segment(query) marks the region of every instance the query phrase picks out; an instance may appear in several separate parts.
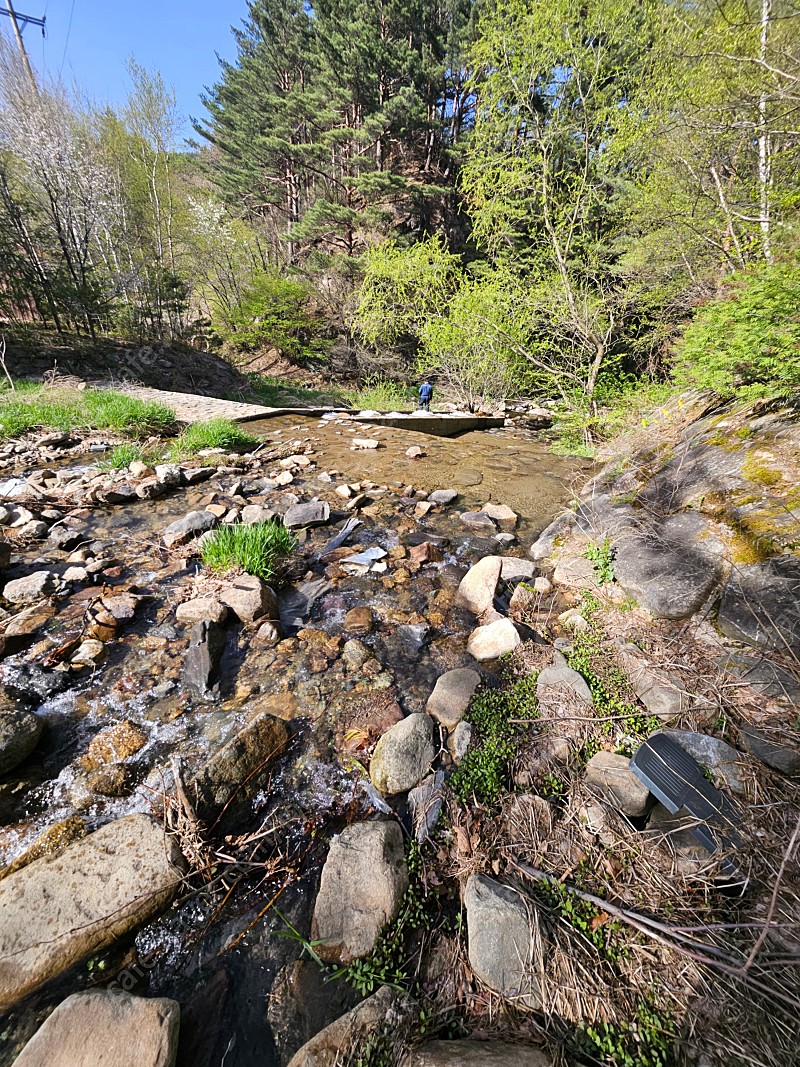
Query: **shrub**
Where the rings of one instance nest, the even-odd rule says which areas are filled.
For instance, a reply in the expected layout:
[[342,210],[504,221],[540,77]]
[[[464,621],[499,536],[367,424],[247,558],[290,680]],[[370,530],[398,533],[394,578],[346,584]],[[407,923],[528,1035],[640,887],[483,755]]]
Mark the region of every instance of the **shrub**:
[[416,402],[407,386],[379,376],[375,376],[367,379],[364,386],[357,390],[348,390],[345,394],[347,402],[350,406],[364,410],[390,411],[397,410],[413,410],[416,406]]
[[214,571],[225,572],[239,568],[268,582],[275,576],[278,565],[291,553],[296,543],[295,536],[279,522],[272,520],[267,522],[248,525],[237,524],[220,526],[204,541],[201,552],[204,564]]
[[730,295],[714,301],[699,310],[687,328],[679,345],[673,375],[677,386],[712,390],[723,397],[754,397],[786,392],[800,387],[800,266],[784,265],[765,266],[756,272],[742,273],[732,281]]
[[320,325],[308,309],[309,291],[301,282],[272,273],[261,273],[255,277],[223,321],[215,323],[220,334],[233,348],[242,351],[249,351],[264,347],[275,347],[290,359],[325,356],[326,345],[320,334]]
[[203,449],[216,448],[227,450],[235,450],[241,448],[248,448],[258,443],[258,439],[245,431],[237,423],[221,418],[215,418],[210,420],[193,424],[187,427],[176,442],[171,452],[172,458],[195,454]]

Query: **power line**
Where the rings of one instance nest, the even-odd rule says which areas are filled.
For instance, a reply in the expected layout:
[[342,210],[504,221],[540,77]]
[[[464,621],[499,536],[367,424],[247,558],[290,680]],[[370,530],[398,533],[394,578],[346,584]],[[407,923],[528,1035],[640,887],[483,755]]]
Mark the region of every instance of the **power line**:
[[61,80],[62,72],[66,57],[70,36],[76,0],[72,0],[69,17],[68,26],[59,72],[59,81]]

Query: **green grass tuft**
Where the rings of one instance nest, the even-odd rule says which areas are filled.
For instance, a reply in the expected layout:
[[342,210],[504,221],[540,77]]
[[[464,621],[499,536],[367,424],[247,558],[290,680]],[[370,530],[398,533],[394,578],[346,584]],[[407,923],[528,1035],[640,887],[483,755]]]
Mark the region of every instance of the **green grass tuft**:
[[142,400],[109,390],[85,390],[51,389],[25,387],[14,391],[7,390],[0,393],[0,438],[14,437],[38,429],[69,431],[76,430],[107,429],[135,437],[168,431],[174,424],[175,418],[173,410],[154,402]]
[[215,418],[210,420],[193,424],[186,428],[175,443],[169,456],[174,459],[195,454],[204,449],[216,449],[233,450],[249,448],[259,443],[257,438],[243,430],[239,424],[222,418]]
[[110,450],[106,456],[101,459],[98,465],[101,470],[120,470],[127,469],[132,462],[145,459],[144,451],[139,445],[132,443],[123,443]]
[[268,581],[274,577],[281,561],[290,555],[296,544],[295,536],[275,519],[264,523],[225,525],[218,527],[202,545],[202,557],[204,564],[212,570],[223,573],[237,568]]

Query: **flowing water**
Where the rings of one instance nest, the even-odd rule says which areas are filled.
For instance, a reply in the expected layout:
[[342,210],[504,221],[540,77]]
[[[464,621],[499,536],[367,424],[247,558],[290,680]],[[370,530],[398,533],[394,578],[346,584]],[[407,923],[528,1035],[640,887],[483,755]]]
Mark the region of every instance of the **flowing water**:
[[[173,759],[192,768],[237,732],[254,707],[290,721],[293,737],[288,754],[248,793],[248,809],[221,850],[240,860],[238,837],[267,827],[296,876],[245,877],[235,864],[211,887],[196,878],[182,903],[103,957],[80,966],[12,1011],[0,1036],[0,1064],[7,1064],[50,1007],[69,992],[111,979],[134,991],[178,998],[183,1010],[180,1064],[270,1067],[316,1027],[343,1011],[353,997],[341,981],[321,989],[313,967],[275,985],[280,969],[299,954],[298,942],[274,935],[283,925],[275,911],[257,917],[278,891],[281,912],[306,934],[325,838],[350,819],[385,805],[343,746],[339,722],[356,700],[399,704],[405,714],[422,710],[439,673],[469,663],[464,648],[471,621],[451,605],[464,569],[486,552],[509,551],[522,556],[543,527],[567,504],[590,471],[587,462],[555,457],[537,434],[518,428],[471,433],[452,439],[290,416],[248,425],[268,446],[313,447],[315,468],[298,472],[286,491],[254,492],[247,484],[268,472],[227,469],[208,482],[156,500],[73,512],[92,554],[103,559],[106,579],[144,597],[133,621],[125,624],[95,671],[78,676],[66,690],[31,698],[40,662],[83,631],[87,602],[97,595],[96,587],[74,591],[28,649],[2,661],[8,703],[32,707],[47,723],[36,753],[0,784],[0,865],[14,861],[47,827],[78,814],[91,830],[127,813],[152,810],[171,781]],[[439,546],[439,559],[414,573],[412,568],[354,577],[314,555],[335,533],[334,525],[309,532],[280,599],[296,612],[298,588],[310,606],[277,647],[258,646],[240,625],[228,625],[221,700],[206,704],[193,698],[183,684],[182,669],[189,636],[174,618],[174,604],[203,582],[198,559],[164,551],[159,534],[171,521],[212,500],[230,504],[238,481],[249,501],[280,509],[294,498],[324,497],[333,509],[345,503],[331,492],[338,483],[374,483],[362,523],[346,543],[354,549],[379,547],[400,558],[408,547],[429,539]],[[101,797],[90,788],[82,760],[93,737],[108,724],[125,720],[144,736],[144,744],[126,760],[128,781],[123,796]],[[519,514],[518,541],[509,550],[471,533],[457,517],[490,501],[509,505]],[[370,607],[374,625],[361,640],[360,668],[324,641],[344,637],[343,620],[351,607]],[[450,487],[460,492],[456,503],[417,519],[401,490],[410,485],[420,493]],[[68,555],[38,545],[8,571],[13,578],[43,566],[63,574]],[[378,438],[376,450],[351,450],[352,438]],[[414,444],[427,454],[414,460],[404,454]]]

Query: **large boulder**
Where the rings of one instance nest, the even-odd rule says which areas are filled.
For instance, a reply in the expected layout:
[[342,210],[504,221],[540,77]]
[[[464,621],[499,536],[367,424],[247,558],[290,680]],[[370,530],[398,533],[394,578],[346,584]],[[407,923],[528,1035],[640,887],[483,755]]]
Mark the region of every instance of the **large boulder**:
[[450,729],[454,728],[461,720],[481,680],[480,675],[472,669],[463,668],[449,671],[439,677],[426,705],[427,712],[441,724]]
[[722,578],[724,561],[724,548],[714,537],[704,517],[694,513],[683,513],[664,518],[645,528],[627,531],[613,542],[615,578],[624,591],[655,616],[671,619],[681,619],[692,615],[703,605]]
[[34,750],[43,730],[44,721],[31,712],[22,710],[2,710],[0,714],[0,776],[7,774],[26,759]]
[[434,723],[431,717],[425,713],[417,713],[408,716],[393,726],[382,735],[377,744],[370,763],[370,778],[375,787],[387,796],[409,791],[425,777],[436,754],[434,742]]
[[218,524],[219,518],[207,510],[196,510],[189,513],[182,518],[170,524],[163,533],[163,541],[167,548],[182,546],[212,529]]
[[517,1005],[537,1010],[542,1006],[541,992],[535,970],[533,927],[535,920],[533,905],[515,890],[481,874],[472,874],[468,880],[464,895],[464,903],[467,913],[468,953],[470,965],[477,977],[491,989],[512,1000]]
[[180,1018],[180,1006],[176,1001],[164,998],[147,999],[131,996],[114,983],[109,989],[73,994],[60,1004],[29,1041],[15,1062],[15,1067],[174,1067],[177,1053]]
[[800,655],[800,558],[787,554],[756,565],[734,568],[724,588],[718,616],[718,626],[725,635],[749,645],[783,653],[795,659]]
[[182,879],[181,858],[175,839],[165,835],[163,825],[145,814],[135,814],[116,820],[70,846],[59,855],[40,859],[0,882],[0,1009],[5,1009],[85,957],[104,948],[160,911],[170,901]]
[[214,752],[195,774],[188,786],[188,790],[201,818],[211,818],[240,795],[244,801],[241,789],[244,783],[257,784],[261,779],[256,777],[261,771],[265,776],[268,766],[284,751],[290,735],[286,723],[270,714],[262,712],[255,717],[240,731],[225,744]]
[[494,598],[502,567],[502,558],[495,556],[485,556],[469,569],[461,581],[456,596],[456,605],[467,609],[477,616],[481,616],[493,606]]
[[497,659],[513,650],[522,642],[519,634],[511,620],[504,618],[500,618],[486,625],[478,627],[471,633],[467,645],[467,651],[478,663]]
[[398,916],[402,898],[409,884],[401,831],[397,822],[375,821],[352,824],[333,840],[323,868],[312,923],[312,935],[318,953],[324,960],[345,964],[369,954],[382,927]]
[[465,1040],[437,1040],[428,1042],[409,1053],[402,1061],[402,1067],[552,1067],[554,1061],[549,1055],[531,1046],[512,1044],[496,1040],[481,1041]]

